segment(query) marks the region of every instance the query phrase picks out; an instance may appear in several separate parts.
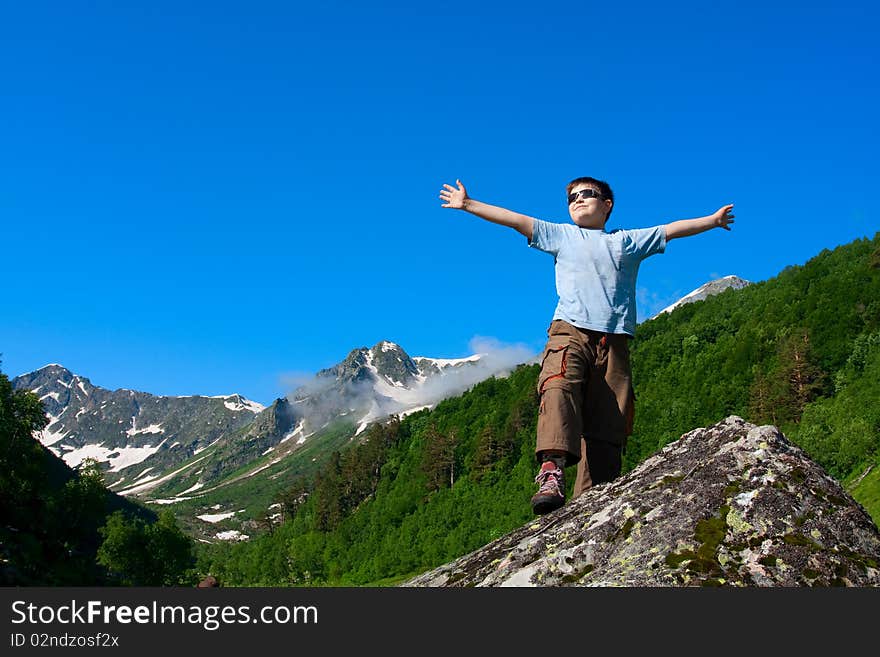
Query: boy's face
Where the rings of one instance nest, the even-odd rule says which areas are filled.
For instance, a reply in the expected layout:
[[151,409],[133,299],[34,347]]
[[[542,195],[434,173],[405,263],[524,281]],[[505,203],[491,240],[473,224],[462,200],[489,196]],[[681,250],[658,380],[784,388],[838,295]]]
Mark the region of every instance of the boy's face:
[[[596,229],[604,228],[607,216],[612,206],[612,202],[599,196],[590,197],[579,196],[569,204],[569,211],[572,221],[581,228]],[[579,183],[572,188],[570,195],[575,195],[582,190],[593,190],[596,194],[600,193],[598,188],[588,183]]]

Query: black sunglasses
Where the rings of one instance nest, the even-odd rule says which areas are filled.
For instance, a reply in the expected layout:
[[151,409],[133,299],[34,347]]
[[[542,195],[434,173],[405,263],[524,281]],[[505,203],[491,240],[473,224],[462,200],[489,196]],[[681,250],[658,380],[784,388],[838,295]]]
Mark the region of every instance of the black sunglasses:
[[571,204],[577,200],[581,198],[587,199],[590,198],[596,198],[601,199],[602,195],[597,191],[591,188],[586,188],[570,194],[568,196],[568,203]]

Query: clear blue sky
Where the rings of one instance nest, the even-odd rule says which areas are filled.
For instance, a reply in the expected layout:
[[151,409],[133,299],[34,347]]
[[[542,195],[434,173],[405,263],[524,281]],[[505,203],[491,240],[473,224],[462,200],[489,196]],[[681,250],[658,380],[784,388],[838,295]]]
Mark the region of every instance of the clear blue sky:
[[877,3],[671,3],[499,2],[433,3],[153,2],[45,2],[7,3],[0,21],[0,272],[4,281],[0,313],[1,370],[12,377],[55,361],[107,388],[127,387],[166,395],[239,393],[264,404],[287,392],[286,377],[331,366],[356,347],[392,339],[413,355],[464,357],[475,335],[540,349],[555,305],[552,258],[529,248],[515,232],[439,206],[439,188],[459,176],[473,197],[553,221],[569,222],[563,187],[572,178],[588,174],[610,182],[618,199],[609,227],[642,227],[706,214],[735,202],[736,227],[672,242],[666,252],[643,263],[639,279],[640,320],[710,279],[732,273],[759,282],[838,244],[874,234],[878,168]]

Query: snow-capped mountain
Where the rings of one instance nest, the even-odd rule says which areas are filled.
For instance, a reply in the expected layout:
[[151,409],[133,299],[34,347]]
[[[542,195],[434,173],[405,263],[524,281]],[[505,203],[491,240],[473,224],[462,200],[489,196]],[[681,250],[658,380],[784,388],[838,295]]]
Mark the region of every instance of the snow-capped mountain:
[[216,397],[165,397],[124,389],[112,391],[94,385],[85,377],[75,374],[58,364],[52,364],[13,379],[13,388],[32,390],[42,401],[50,423],[36,438],[71,467],[78,467],[87,457],[103,464],[107,483],[115,487],[146,479],[202,451],[212,444],[250,424],[264,407],[239,395]]
[[731,288],[736,290],[741,289],[752,283],[735,275],[732,275],[711,281],[694,290],[677,301],[659,312],[654,318],[661,314],[670,312],[686,304],[702,300]]
[[354,349],[342,363],[317,373],[313,381],[266,408],[239,395],[215,397],[164,397],[124,389],[112,391],[94,385],[87,379],[55,363],[12,379],[14,388],[34,391],[43,403],[51,423],[36,438],[73,468],[89,458],[100,462],[108,486],[124,494],[143,495],[171,480],[188,482],[194,487],[207,485],[271,453],[279,460],[305,442],[313,434],[341,417],[356,425],[358,434],[372,422],[432,406],[446,397],[457,394],[489,376],[502,374],[518,364],[482,355],[459,359],[410,358],[400,346],[384,340],[371,348]]
[[296,390],[290,397],[297,410],[304,416],[313,429],[335,417],[349,415],[360,423],[359,432],[371,421],[394,414],[403,415],[431,406],[446,397],[463,391],[478,381],[500,373],[509,363],[501,367],[492,366],[481,354],[459,359],[412,358],[397,344],[384,340],[371,348],[365,347],[351,351],[344,361],[333,367],[318,372],[313,382]]

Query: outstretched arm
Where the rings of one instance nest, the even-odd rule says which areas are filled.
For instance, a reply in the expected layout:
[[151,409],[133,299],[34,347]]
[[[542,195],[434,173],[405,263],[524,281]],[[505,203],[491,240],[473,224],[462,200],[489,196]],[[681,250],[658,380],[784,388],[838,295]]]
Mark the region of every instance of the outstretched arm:
[[676,221],[665,225],[667,241],[677,238],[690,236],[701,233],[716,227],[720,227],[726,230],[731,231],[729,224],[734,223],[733,219],[735,215],[731,213],[734,204],[729,204],[721,208],[711,215],[694,219]]
[[499,207],[487,204],[468,197],[466,190],[460,180],[456,180],[457,188],[445,183],[438,197],[445,202],[441,207],[456,209],[461,209],[488,221],[513,228],[530,240],[532,239],[534,218]]

